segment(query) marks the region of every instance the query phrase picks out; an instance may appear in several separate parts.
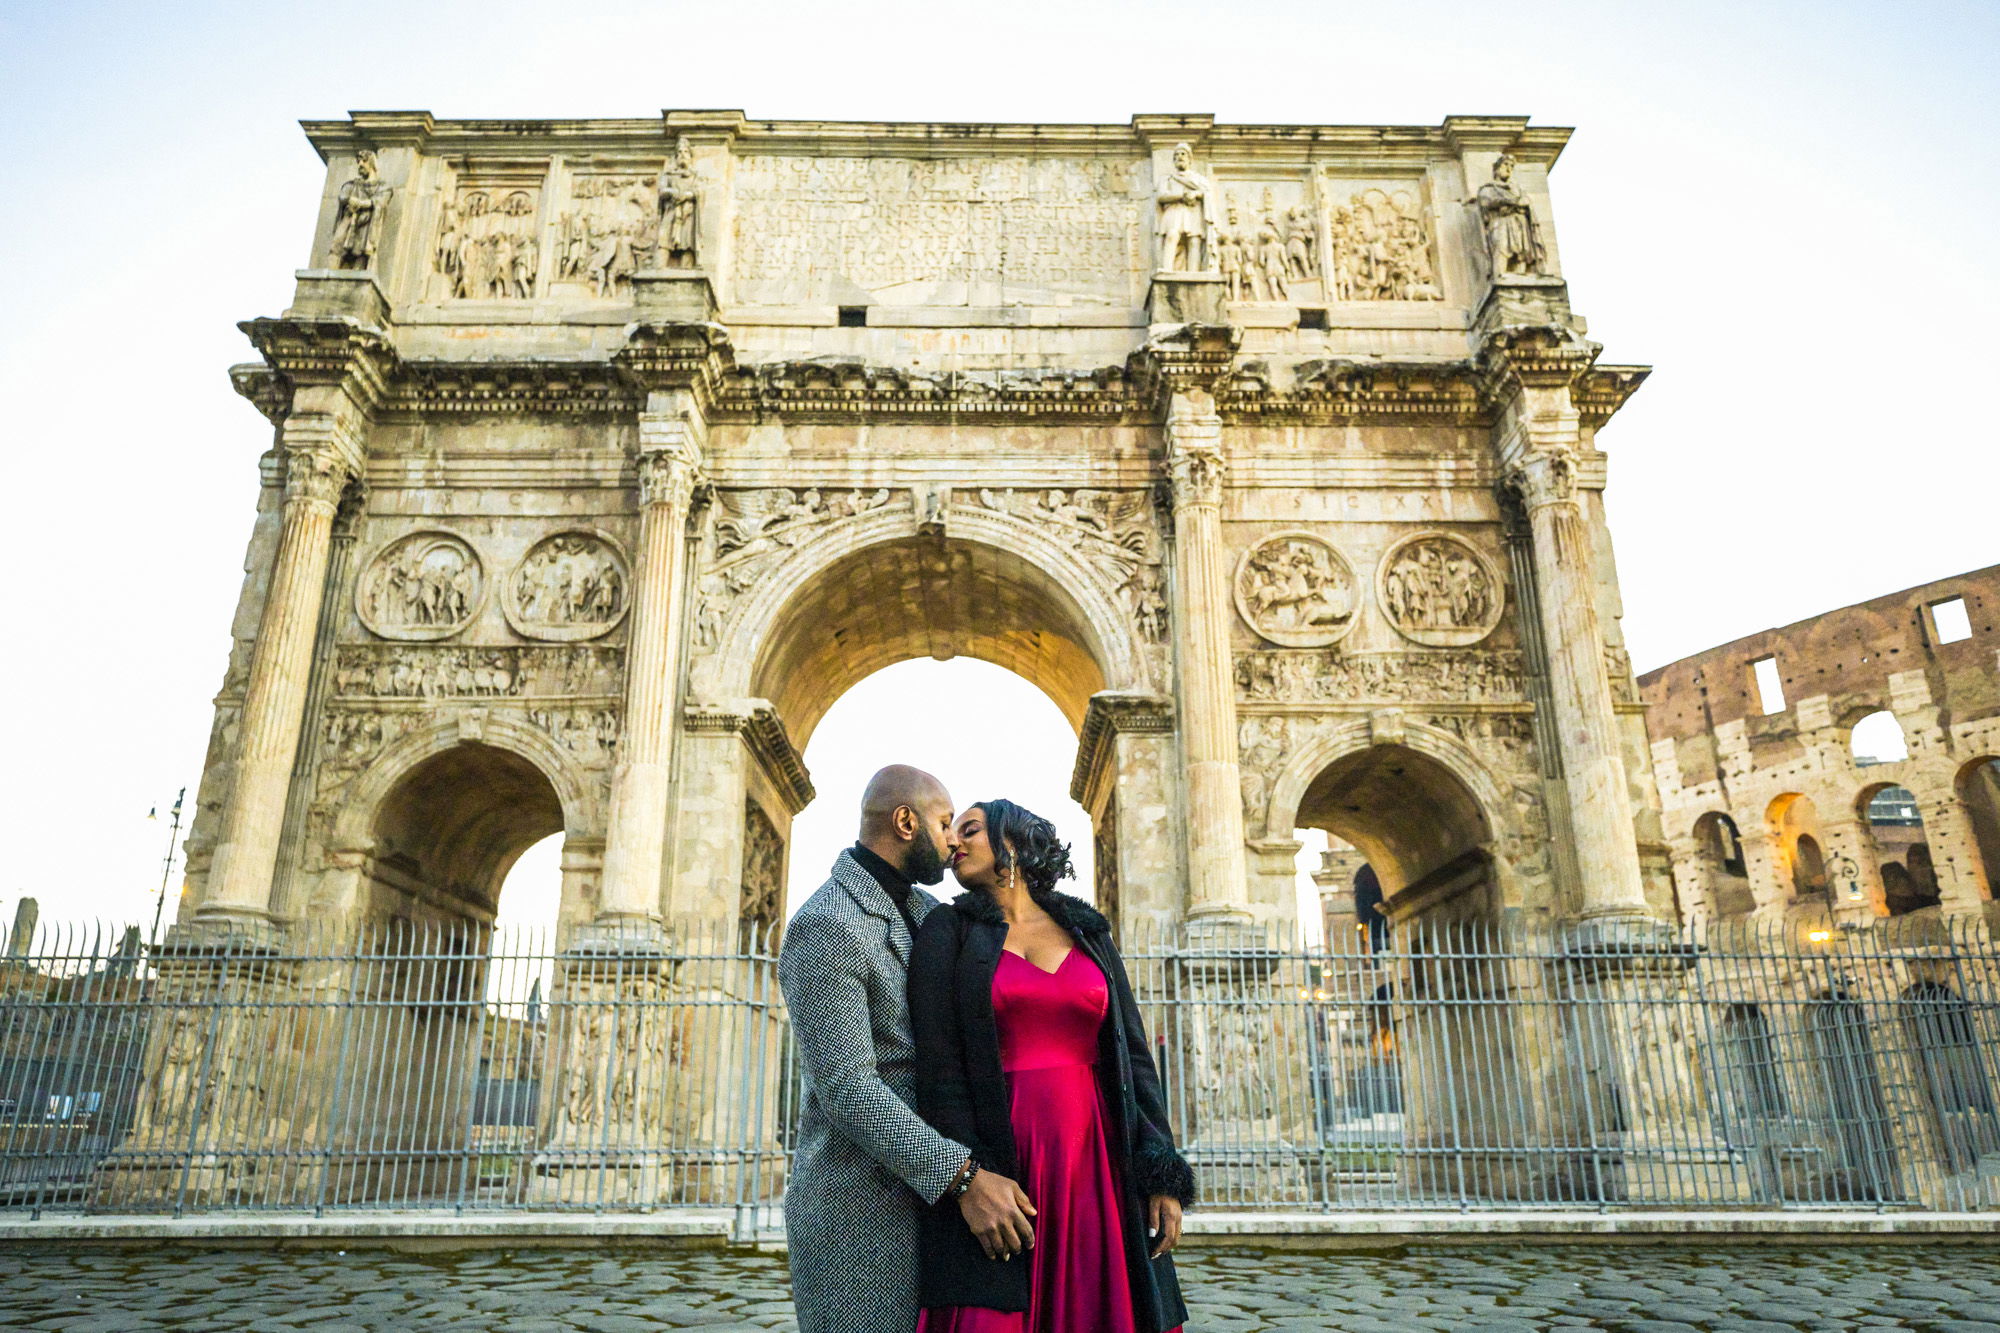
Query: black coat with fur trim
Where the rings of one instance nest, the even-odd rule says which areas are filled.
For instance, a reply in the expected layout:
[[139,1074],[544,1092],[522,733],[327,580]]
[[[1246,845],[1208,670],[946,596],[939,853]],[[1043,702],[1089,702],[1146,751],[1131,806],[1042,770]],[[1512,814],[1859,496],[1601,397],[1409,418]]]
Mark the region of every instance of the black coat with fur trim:
[[[985,893],[969,891],[926,917],[915,941],[909,971],[909,1002],[916,1048],[918,1111],[944,1135],[966,1145],[986,1167],[1018,1179],[1007,1079],[1003,1070],[991,991],[1008,928],[998,904]],[[1185,1323],[1187,1316],[1171,1255],[1150,1259],[1145,1214],[1149,1196],[1164,1193],[1191,1205],[1195,1195],[1191,1169],[1175,1146],[1162,1090],[1135,998],[1105,917],[1070,894],[1051,893],[1035,899],[1104,973],[1111,1001],[1099,1035],[1098,1078],[1112,1116],[1111,1143],[1123,1196],[1123,1240],[1140,1333],[1158,1333]],[[1030,1267],[1026,1262],[987,1259],[954,1200],[948,1195],[927,1209],[921,1220],[920,1296],[923,1306],[972,1306],[1023,1312],[1029,1307]]]

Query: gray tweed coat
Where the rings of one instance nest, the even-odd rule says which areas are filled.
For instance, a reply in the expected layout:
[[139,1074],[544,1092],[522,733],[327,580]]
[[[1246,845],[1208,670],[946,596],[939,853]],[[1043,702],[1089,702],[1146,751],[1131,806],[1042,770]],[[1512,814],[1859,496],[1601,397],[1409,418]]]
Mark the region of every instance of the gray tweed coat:
[[[876,880],[843,850],[828,881],[811,895],[787,927],[779,958],[779,977],[803,1066],[805,1089],[794,1164],[784,1197],[789,1261],[801,1333],[912,1333],[918,1316],[918,1220],[924,1206],[944,1194],[969,1151],[931,1128],[915,1112],[914,1042],[905,995],[912,939],[894,902]],[[940,905],[926,893],[914,892],[909,906],[918,923]]]

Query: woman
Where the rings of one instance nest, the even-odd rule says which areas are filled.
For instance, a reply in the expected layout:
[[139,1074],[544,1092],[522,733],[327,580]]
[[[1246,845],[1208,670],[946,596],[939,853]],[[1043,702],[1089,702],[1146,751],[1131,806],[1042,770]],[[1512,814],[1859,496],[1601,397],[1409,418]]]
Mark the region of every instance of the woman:
[[1016,1180],[1035,1207],[1033,1245],[1022,1254],[988,1253],[963,1219],[953,1190],[927,1210],[921,1224],[919,1333],[1172,1333],[1188,1318],[1170,1255],[1194,1192],[1191,1170],[1176,1148],[1137,1005],[1106,919],[1083,901],[1054,890],[1074,870],[1052,824],[1005,800],[969,808],[956,825],[961,848],[951,866],[965,893],[926,917],[916,939],[909,972],[909,999],[917,1051],[919,1112],[940,1132],[968,1146],[976,1163]]

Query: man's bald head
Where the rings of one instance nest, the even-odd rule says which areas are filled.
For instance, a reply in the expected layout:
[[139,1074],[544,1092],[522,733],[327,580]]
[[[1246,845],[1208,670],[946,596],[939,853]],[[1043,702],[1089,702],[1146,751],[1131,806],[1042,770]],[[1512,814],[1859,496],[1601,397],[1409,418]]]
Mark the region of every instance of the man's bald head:
[[860,843],[920,883],[933,884],[941,881],[944,862],[953,849],[952,800],[942,782],[927,772],[908,765],[891,765],[875,773],[863,793],[859,838]]
[[860,832],[864,839],[877,832],[889,832],[898,808],[907,807],[920,815],[934,811],[940,805],[949,809],[952,800],[941,781],[923,770],[907,765],[892,765],[879,770],[871,779],[863,793]]

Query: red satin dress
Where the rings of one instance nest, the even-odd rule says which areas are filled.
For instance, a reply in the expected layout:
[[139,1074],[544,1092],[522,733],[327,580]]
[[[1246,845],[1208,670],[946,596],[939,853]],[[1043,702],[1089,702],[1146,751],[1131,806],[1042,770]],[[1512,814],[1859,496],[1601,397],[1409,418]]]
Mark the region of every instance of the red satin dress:
[[1110,1149],[1112,1120],[1096,1077],[1099,1031],[1109,1009],[1109,990],[1101,970],[1080,950],[1072,948],[1052,974],[1003,949],[991,988],[1003,1069],[1008,1076],[1019,1182],[1036,1209],[1034,1246],[1012,1263],[1032,1263],[1030,1306],[1026,1313],[971,1307],[927,1308],[918,1322],[918,1333],[1137,1333],[1121,1234],[1120,1189]]

